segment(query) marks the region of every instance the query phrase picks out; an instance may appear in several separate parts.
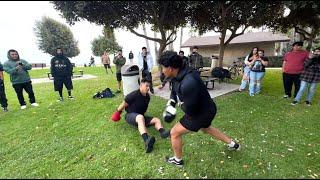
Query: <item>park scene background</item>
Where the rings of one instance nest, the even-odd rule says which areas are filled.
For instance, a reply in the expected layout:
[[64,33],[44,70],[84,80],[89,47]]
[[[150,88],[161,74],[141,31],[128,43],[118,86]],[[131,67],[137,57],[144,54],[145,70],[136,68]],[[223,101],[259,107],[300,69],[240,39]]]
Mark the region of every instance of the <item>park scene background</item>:
[[[320,91],[318,87],[312,106],[308,106],[302,103],[295,106],[291,106],[292,99],[282,99],[283,93],[282,73],[280,68],[267,68],[262,84],[262,93],[251,98],[246,90],[244,93],[233,92],[214,98],[218,108],[218,112],[212,124],[217,127],[240,143],[243,148],[237,152],[230,152],[223,143],[202,133],[189,133],[184,138],[184,156],[185,164],[184,168],[178,168],[165,162],[164,157],[172,154],[170,139],[161,139],[155,129],[148,129],[150,133],[156,137],[155,147],[152,153],[146,155],[141,138],[137,130],[131,127],[125,122],[124,117],[117,123],[110,120],[111,115],[124,98],[121,93],[112,98],[98,99],[92,99],[93,94],[108,87],[115,91],[117,87],[115,74],[106,74],[102,66],[84,67],[75,66],[75,71],[84,70],[84,74],[95,75],[92,79],[74,81],[74,100],[67,100],[62,103],[56,102],[58,96],[53,90],[53,82],[33,84],[36,99],[40,106],[33,108],[29,106],[26,110],[22,111],[10,82],[8,74],[5,74],[5,84],[7,97],[9,105],[9,112],[0,114],[0,178],[7,178],[175,178],[184,179],[195,178],[199,179],[220,178],[319,178],[320,174],[319,138],[319,120]],[[151,96],[151,100],[147,114],[161,118],[167,100],[156,96]],[[46,78],[49,69],[34,68],[30,73],[31,79]],[[24,57],[24,49],[17,49],[18,39],[10,47],[15,48],[20,52],[21,58],[33,62],[31,56]],[[166,129],[171,128],[183,114],[179,108],[176,120],[171,123],[163,123]],[[241,80],[240,76],[228,83],[239,84]],[[137,48],[138,52],[146,43],[141,37],[142,41]],[[156,78],[159,72],[156,66],[153,70]],[[6,59],[6,55],[1,55],[1,63]],[[89,58],[92,52],[88,51],[85,57]],[[45,59],[52,59],[47,53]],[[89,42],[86,47],[90,49]],[[37,49],[37,44],[32,47]],[[177,51],[181,49],[173,47]],[[292,41],[296,40],[294,35]],[[127,45],[117,42],[123,46]]]

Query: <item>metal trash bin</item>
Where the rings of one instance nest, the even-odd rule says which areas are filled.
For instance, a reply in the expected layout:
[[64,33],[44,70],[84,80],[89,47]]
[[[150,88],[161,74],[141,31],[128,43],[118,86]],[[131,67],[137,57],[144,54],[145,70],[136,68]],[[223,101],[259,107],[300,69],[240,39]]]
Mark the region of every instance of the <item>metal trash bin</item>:
[[135,90],[139,89],[140,82],[139,75],[139,67],[136,65],[131,64],[129,65],[125,65],[121,67],[121,73],[123,85],[123,92],[124,96],[125,96]]
[[211,60],[211,69],[212,69],[219,66],[219,61],[218,56],[212,55]]

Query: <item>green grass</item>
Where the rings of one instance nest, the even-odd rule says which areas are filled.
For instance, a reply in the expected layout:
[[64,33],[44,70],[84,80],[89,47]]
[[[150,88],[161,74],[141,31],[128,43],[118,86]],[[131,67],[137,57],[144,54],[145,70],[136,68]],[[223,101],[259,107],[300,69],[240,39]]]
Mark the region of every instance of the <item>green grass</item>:
[[[218,112],[212,124],[242,144],[242,150],[237,152],[229,152],[223,143],[203,133],[189,133],[183,138],[185,167],[181,169],[164,162],[164,157],[172,154],[170,140],[161,139],[158,132],[151,127],[148,132],[156,137],[156,142],[153,153],[145,154],[142,140],[137,130],[129,126],[124,120],[124,113],[120,122],[111,122],[110,117],[116,108],[123,100],[123,96],[118,94],[115,98],[95,100],[91,96],[97,91],[109,87],[115,91],[116,85],[115,73],[106,75],[102,67],[83,68],[85,73],[99,76],[94,79],[73,81],[75,88],[74,92],[75,100],[61,103],[56,102],[57,95],[53,90],[53,83],[37,84],[33,85],[37,101],[41,106],[33,109],[28,105],[27,110],[20,110],[17,98],[6,74],[5,79],[6,91],[9,102],[9,113],[0,112],[0,178],[180,178],[319,178],[320,172],[319,130],[320,104],[319,87],[311,107],[301,104],[294,106],[290,105],[291,99],[282,99],[283,90],[280,70],[268,70],[263,83],[262,94],[251,98],[247,92],[241,93],[231,93],[214,99],[218,107]],[[147,114],[160,117],[167,101],[161,98],[152,96]],[[31,70],[31,77],[46,77],[47,70]],[[171,128],[175,123],[164,123],[165,128]],[[179,109],[177,121],[182,114]],[[239,79],[234,82],[240,83]]]

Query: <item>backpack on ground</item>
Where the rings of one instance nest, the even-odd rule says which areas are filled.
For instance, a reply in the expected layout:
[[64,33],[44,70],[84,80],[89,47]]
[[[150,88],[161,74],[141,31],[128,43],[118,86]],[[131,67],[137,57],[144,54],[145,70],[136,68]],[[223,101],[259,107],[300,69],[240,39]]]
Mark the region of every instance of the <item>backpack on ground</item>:
[[107,98],[111,98],[115,96],[111,90],[110,88],[106,88],[106,89],[100,92],[99,91],[94,94],[93,98],[96,99]]

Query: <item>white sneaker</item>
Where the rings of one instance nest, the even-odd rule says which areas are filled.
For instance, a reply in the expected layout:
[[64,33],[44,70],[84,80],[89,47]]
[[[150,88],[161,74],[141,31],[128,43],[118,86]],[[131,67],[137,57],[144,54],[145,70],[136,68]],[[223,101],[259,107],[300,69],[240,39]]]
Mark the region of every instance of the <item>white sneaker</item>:
[[32,106],[36,107],[40,105],[37,103],[32,103],[31,106]]
[[27,106],[26,105],[22,105],[21,108],[22,110],[27,108]]

